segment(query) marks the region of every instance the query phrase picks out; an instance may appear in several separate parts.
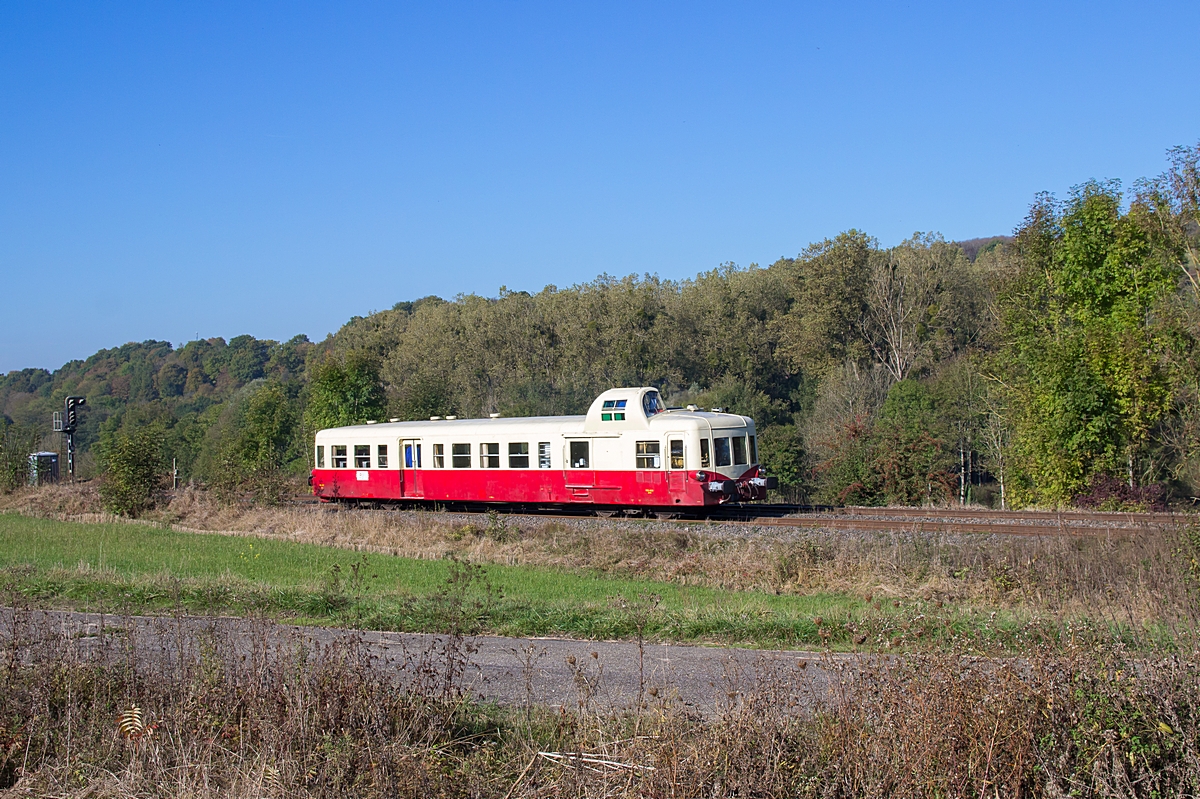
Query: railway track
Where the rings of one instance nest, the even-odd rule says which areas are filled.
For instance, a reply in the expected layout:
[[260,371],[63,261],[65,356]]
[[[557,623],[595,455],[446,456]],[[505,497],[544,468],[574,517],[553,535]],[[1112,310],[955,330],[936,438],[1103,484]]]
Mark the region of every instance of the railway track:
[[[777,527],[869,531],[902,531],[955,534],[983,534],[1013,536],[1062,536],[1083,537],[1157,530],[1191,522],[1200,517],[1194,514],[1067,511],[1003,511],[969,508],[906,508],[842,507],[778,504],[723,506],[709,509],[705,517],[658,518],[686,523],[713,522]],[[591,507],[581,506],[577,512],[565,511],[561,508],[540,510],[524,508],[505,512],[539,518],[577,519],[592,515]],[[443,509],[454,513],[481,514],[496,509],[485,506],[462,505]],[[313,498],[298,498],[297,504],[319,505]]]

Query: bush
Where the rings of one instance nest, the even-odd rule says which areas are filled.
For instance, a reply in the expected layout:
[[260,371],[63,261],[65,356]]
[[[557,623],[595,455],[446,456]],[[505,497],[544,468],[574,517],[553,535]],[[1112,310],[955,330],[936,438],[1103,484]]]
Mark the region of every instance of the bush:
[[1144,486],[1131,486],[1127,481],[1112,475],[1095,475],[1090,481],[1087,488],[1074,497],[1073,504],[1079,507],[1104,511],[1145,511],[1166,510],[1162,486],[1155,484]]
[[136,516],[153,506],[154,494],[165,471],[162,451],[163,433],[159,424],[130,430],[120,429],[103,437],[100,443],[103,475],[100,490],[105,508],[114,514]]

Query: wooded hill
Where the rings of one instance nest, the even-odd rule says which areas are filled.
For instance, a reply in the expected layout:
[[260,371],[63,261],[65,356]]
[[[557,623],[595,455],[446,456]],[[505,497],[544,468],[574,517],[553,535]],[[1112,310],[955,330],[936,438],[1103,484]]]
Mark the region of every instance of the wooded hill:
[[55,371],[28,369],[0,378],[6,483],[18,482],[23,458],[69,393],[89,398],[78,440],[102,470],[114,453],[133,452],[159,463],[175,458],[185,479],[271,493],[286,476],[306,470],[311,432],[321,427],[390,417],[580,414],[600,391],[618,385],[657,385],[671,405],[717,406],[752,416],[759,423],[762,459],[794,498],[863,504],[977,501],[988,504],[1142,506],[1170,498],[1185,501],[1200,490],[1200,155],[1200,146],[1170,150],[1168,170],[1124,193],[1117,183],[1088,182],[1062,201],[1039,195],[1015,235],[955,244],[922,232],[892,248],[852,229],[763,268],[726,265],[679,283],[652,276],[600,277],[586,284],[531,293],[500,290],[498,297],[425,298],[352,320],[319,345],[299,336],[285,343],[242,337],[191,342],[177,350],[155,340],[104,351]]

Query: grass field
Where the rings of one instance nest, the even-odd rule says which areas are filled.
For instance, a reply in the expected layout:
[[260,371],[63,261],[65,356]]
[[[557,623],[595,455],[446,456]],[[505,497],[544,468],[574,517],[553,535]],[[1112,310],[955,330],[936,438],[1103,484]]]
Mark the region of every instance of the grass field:
[[501,565],[471,566],[452,560],[423,560],[273,539],[180,532],[158,526],[122,522],[78,523],[4,514],[0,515],[0,567],[9,601],[22,601],[44,606],[135,612],[247,613],[263,612],[300,622],[410,631],[441,631],[469,616],[474,631],[513,635],[553,635],[605,639],[634,637],[640,632],[650,639],[728,643],[763,646],[922,646],[968,634],[1000,641],[1020,635],[1025,628],[1014,616],[939,615],[933,603],[885,604],[843,594],[783,595],[713,589],[561,569]]

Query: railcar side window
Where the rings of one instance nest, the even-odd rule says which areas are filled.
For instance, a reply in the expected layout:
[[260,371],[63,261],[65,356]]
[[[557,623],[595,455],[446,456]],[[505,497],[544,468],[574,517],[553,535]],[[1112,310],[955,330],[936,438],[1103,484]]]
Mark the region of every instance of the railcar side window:
[[588,468],[589,460],[589,444],[585,441],[572,441],[569,448],[570,452],[570,468]]
[[703,437],[700,441],[701,468],[706,468],[710,467],[710,444],[709,439]]
[[482,443],[480,447],[480,464],[481,468],[500,468],[500,464],[499,443]]
[[347,445],[332,445],[331,450],[332,468],[347,468]]
[[743,465],[747,463],[746,452],[746,436],[732,437],[733,451],[733,460],[735,465]]
[[715,463],[716,467],[726,467],[731,465],[731,458],[729,438],[723,437],[719,438],[714,438]]
[[623,421],[625,417],[626,400],[623,399],[619,400],[607,400],[603,402],[601,417],[602,421]]
[[529,468],[529,446],[528,442],[513,442],[508,444],[508,468]]
[[323,445],[318,445],[316,448],[316,468],[324,468],[324,461],[325,449]]
[[539,442],[538,447],[538,468],[548,469],[551,468],[551,442]]
[[672,440],[669,442],[670,450],[670,468],[675,469],[684,469],[684,448],[682,440]]
[[750,461],[753,465],[758,463],[758,456],[756,442],[756,436],[753,435],[749,436],[750,456]]
[[636,464],[638,469],[656,469],[660,467],[660,442],[656,441],[638,441],[636,444]]
[[382,444],[377,446],[377,453],[376,462],[378,468],[387,468],[388,464],[388,445]]
[[354,445],[354,461],[356,469],[366,469],[370,468],[371,457],[370,456],[370,445]]
[[433,464],[434,468],[444,468],[444,444],[435,443],[433,446]]
[[471,445],[468,443],[452,444],[452,464],[453,468],[471,468]]

